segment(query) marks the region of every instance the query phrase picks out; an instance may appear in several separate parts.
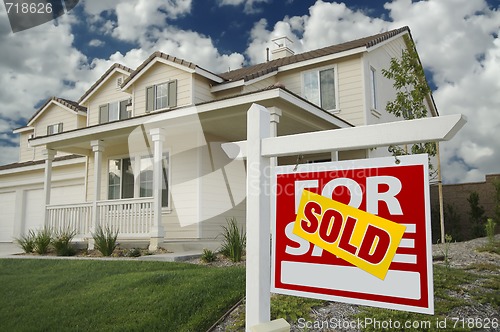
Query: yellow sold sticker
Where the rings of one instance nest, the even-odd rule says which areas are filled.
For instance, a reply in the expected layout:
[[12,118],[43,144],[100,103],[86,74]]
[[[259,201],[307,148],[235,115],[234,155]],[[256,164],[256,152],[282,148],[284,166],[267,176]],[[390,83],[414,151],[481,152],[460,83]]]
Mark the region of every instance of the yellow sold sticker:
[[377,277],[384,280],[390,265],[405,231],[406,227],[397,223],[317,194],[304,190],[301,199],[294,227],[293,233]]

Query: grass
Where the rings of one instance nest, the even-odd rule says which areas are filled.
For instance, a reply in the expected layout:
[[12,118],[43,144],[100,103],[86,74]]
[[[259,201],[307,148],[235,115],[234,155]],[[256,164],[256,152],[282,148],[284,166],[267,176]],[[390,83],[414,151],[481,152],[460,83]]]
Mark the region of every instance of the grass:
[[183,263],[177,263],[124,261],[4,259],[0,261],[0,281],[2,285],[0,289],[0,314],[3,331],[57,331],[64,327],[66,331],[205,331],[227,310],[243,297],[245,288],[245,273],[243,267],[211,268]]
[[246,234],[243,228],[239,229],[236,218],[227,218],[227,226],[222,226],[223,230],[222,236],[223,238],[222,246],[220,252],[225,256],[229,258],[234,262],[240,262],[244,254],[246,243]]

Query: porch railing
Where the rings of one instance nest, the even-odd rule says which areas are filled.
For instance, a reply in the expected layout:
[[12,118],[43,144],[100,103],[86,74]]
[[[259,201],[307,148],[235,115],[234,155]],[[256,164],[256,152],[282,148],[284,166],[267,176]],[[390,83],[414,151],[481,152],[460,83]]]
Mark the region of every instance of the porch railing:
[[154,217],[153,202],[153,198],[142,198],[138,199],[128,199],[120,200],[98,201],[94,208],[94,203],[54,205],[49,205],[46,209],[48,226],[55,230],[75,230],[76,234],[75,238],[87,238],[91,236],[91,230],[95,229],[95,225],[93,225],[93,209],[97,208],[97,224],[104,226],[108,226],[119,231],[119,238],[145,238],[149,236]]
[[82,204],[75,204],[53,205],[47,206],[46,212],[47,214],[47,226],[54,230],[61,231],[67,230],[76,231],[76,238],[82,238],[90,234],[90,230],[92,219],[92,203],[84,203]]

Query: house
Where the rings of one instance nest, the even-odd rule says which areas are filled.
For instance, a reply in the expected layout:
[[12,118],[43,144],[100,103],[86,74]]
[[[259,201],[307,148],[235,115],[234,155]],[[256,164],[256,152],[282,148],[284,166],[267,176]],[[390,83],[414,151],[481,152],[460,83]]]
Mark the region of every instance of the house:
[[[76,102],[54,97],[49,99],[22,128],[14,130],[20,137],[20,155],[18,163],[0,167],[0,241],[8,242],[32,229],[49,226],[55,229],[74,229],[77,233],[76,239],[93,245],[91,235],[98,225],[109,225],[118,230],[121,241],[146,241],[152,249],[160,246],[189,245],[216,246],[219,234],[228,217],[235,217],[243,225],[245,221],[245,168],[250,166],[239,160],[230,160],[221,149],[221,143],[246,139],[246,112],[254,102],[265,107],[271,112],[271,134],[283,135],[380,123],[396,120],[383,109],[395,95],[393,84],[381,74],[381,69],[389,67],[390,59],[399,56],[406,46],[404,36],[411,37],[409,27],[402,28],[296,55],[284,40],[272,53],[272,59],[263,63],[223,73],[213,73],[190,62],[159,52],[153,54],[134,70],[115,63]],[[323,160],[365,158],[387,155],[385,149],[344,151],[305,156],[300,162],[311,162]],[[277,159],[278,164],[296,163],[296,157]],[[427,101],[430,114],[437,115],[431,95]]]

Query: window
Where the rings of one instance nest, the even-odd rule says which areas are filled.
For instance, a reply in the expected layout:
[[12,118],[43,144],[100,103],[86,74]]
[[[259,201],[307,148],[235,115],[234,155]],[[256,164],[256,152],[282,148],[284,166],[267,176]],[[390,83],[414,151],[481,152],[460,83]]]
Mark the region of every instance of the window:
[[304,97],[311,102],[321,107],[326,110],[333,110],[337,109],[336,93],[335,70],[334,68],[329,68],[323,70],[306,72],[303,76],[304,92]]
[[101,105],[99,108],[99,122],[100,124],[129,118],[129,113],[127,110],[127,106],[129,103],[128,99],[123,101],[115,102],[107,104]]
[[376,74],[376,70],[372,67],[370,67],[370,79],[371,99],[371,106],[372,110],[376,110],[377,108],[377,93]]
[[51,135],[55,134],[60,133],[63,131],[63,123],[57,123],[59,124],[48,125],[47,128],[47,135]]
[[156,85],[146,87],[146,112],[151,112],[155,110],[170,108],[177,106],[177,80],[173,80],[168,82]]
[[[143,157],[140,158],[109,159],[108,184],[108,199],[122,199],[138,197],[153,197],[153,157]],[[162,181],[162,207],[168,207],[168,178],[169,158],[168,153],[164,153],[163,157],[162,174],[164,181]],[[136,171],[134,174],[134,168]]]

